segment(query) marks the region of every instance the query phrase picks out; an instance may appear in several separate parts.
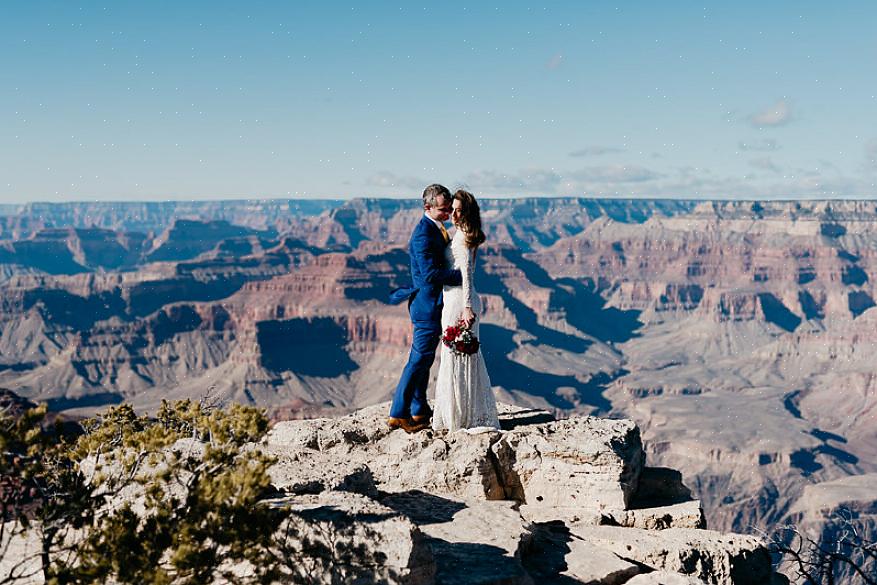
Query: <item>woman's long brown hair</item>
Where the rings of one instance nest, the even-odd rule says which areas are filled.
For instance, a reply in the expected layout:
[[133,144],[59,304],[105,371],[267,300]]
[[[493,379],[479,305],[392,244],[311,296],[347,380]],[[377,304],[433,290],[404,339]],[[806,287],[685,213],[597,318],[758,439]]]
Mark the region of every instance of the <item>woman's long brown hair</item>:
[[474,196],[470,192],[460,189],[455,192],[453,198],[461,202],[461,212],[458,226],[465,234],[465,240],[466,246],[470,249],[476,249],[485,242],[486,237],[482,229],[479,206]]

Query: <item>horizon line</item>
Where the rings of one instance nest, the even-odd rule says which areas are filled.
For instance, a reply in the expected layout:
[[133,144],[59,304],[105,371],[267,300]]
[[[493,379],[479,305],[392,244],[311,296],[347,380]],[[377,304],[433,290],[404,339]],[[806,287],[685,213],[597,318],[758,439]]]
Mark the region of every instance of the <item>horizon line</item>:
[[[195,204],[245,202],[270,202],[275,201],[341,203],[356,201],[419,201],[420,197],[382,196],[355,196],[353,197],[307,197],[303,198],[291,197],[239,197],[207,199],[162,199],[158,200],[142,199],[133,200],[119,199],[77,199],[66,201],[37,200],[18,202],[0,202],[0,208],[19,207],[34,205],[57,206],[83,204],[120,204],[127,205],[184,203]],[[576,195],[546,195],[506,195],[480,196],[478,200],[493,201],[539,199],[604,201],[625,201],[724,202],[754,203],[759,202],[823,202],[838,201],[877,202],[877,195],[836,197],[796,196],[776,196],[761,198],[666,196],[598,196]]]

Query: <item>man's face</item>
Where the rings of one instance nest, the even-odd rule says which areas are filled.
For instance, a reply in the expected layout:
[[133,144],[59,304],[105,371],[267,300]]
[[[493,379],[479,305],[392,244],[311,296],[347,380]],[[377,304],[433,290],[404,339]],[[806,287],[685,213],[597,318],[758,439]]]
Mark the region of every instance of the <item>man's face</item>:
[[436,197],[436,206],[427,206],[427,213],[433,220],[443,222],[447,221],[452,210],[449,199],[443,196]]

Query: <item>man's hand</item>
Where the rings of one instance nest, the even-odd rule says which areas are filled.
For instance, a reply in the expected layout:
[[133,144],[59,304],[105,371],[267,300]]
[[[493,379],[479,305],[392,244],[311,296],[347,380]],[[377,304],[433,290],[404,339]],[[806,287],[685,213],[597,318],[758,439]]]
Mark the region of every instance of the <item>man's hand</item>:
[[466,328],[470,328],[475,321],[476,317],[470,306],[463,309],[461,316],[461,320],[463,324]]

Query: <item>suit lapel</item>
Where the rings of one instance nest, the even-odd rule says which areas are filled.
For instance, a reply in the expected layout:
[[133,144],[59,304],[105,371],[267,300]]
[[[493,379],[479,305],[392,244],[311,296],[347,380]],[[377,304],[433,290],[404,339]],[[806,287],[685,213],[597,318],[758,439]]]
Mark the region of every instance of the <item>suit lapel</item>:
[[437,237],[441,241],[444,246],[448,243],[445,241],[440,229],[438,227],[427,215],[423,215],[422,220],[429,224],[428,229],[430,229],[434,239]]

